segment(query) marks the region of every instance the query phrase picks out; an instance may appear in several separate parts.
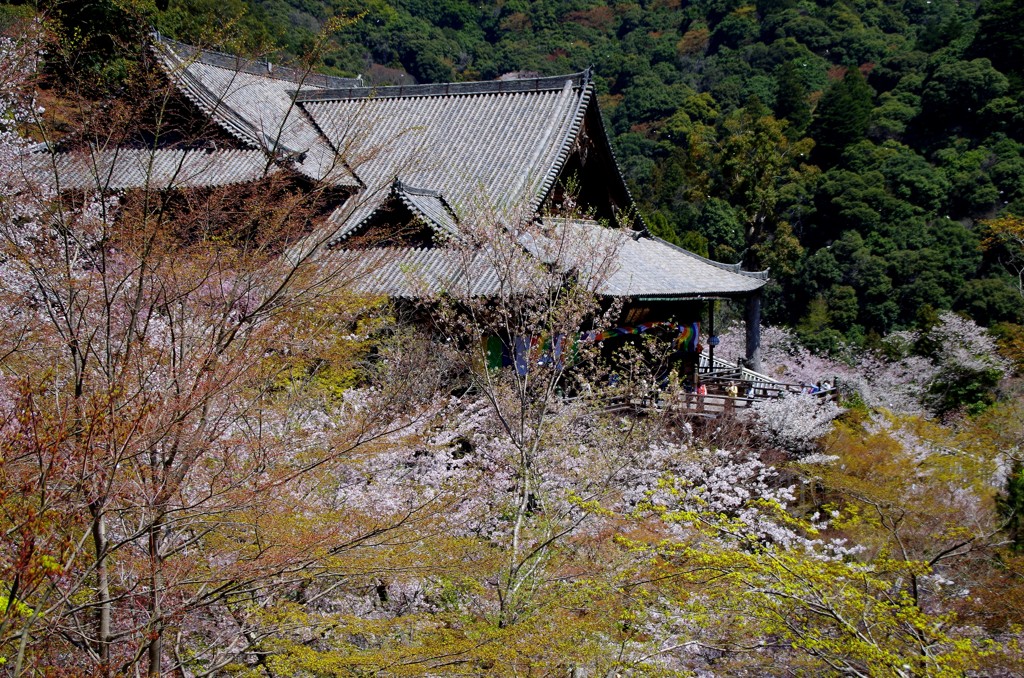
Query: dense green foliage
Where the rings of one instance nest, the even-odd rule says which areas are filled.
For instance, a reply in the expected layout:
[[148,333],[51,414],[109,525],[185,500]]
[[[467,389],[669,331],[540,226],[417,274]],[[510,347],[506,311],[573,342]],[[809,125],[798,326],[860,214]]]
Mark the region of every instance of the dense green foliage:
[[[512,70],[554,75],[593,66],[620,163],[652,231],[722,260],[742,260],[749,268],[771,267],[774,279],[766,308],[767,321],[791,323],[823,350],[845,343],[860,345],[892,330],[913,325],[921,307],[963,310],[983,324],[1023,320],[1024,304],[997,251],[982,251],[976,222],[1003,214],[1024,214],[1024,8],[1014,0],[757,0],[644,0],[244,0],[171,0],[166,11],[146,2],[135,6],[135,18],[181,39],[241,50],[274,44],[288,56],[309,52],[330,16],[358,19],[330,35],[317,56],[326,73],[367,75],[371,82],[490,79]],[[61,18],[92,17],[125,11],[126,3],[95,0],[89,3],[55,2]],[[75,29],[90,32],[88,22],[78,21]]]

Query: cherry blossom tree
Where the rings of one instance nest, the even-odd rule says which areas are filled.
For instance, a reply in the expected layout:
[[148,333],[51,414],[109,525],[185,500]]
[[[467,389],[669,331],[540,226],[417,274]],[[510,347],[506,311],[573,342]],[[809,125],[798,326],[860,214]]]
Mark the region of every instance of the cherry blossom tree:
[[[843,360],[816,355],[801,345],[792,332],[780,327],[766,327],[762,334],[762,350],[768,375],[788,383],[811,384],[827,381],[836,385],[844,395],[855,395],[870,408],[883,408],[894,412],[912,414],[926,411],[942,415],[964,407],[976,413],[992,402],[996,386],[1009,369],[1007,363],[998,353],[995,339],[969,319],[949,311],[938,316],[932,326],[923,330],[895,332],[885,338],[886,352],[864,351]],[[728,355],[739,351],[741,333],[734,328],[722,335],[721,354]]]
[[776,399],[764,400],[756,403],[744,414],[749,414],[753,431],[761,436],[764,444],[777,446],[794,454],[806,454],[816,450],[818,442],[830,431],[832,422],[843,411],[833,399],[820,397],[816,395],[802,393],[800,394],[788,394]]
[[[5,159],[0,220],[0,289],[3,295],[0,364],[0,472],[3,478],[4,544],[0,584],[6,603],[0,624],[0,653],[19,674],[28,664],[101,676],[143,671],[155,676],[182,666],[213,672],[244,655],[262,639],[250,620],[308,572],[343,569],[344,554],[356,551],[394,552],[381,543],[423,517],[431,504],[383,510],[370,504],[349,504],[338,522],[337,496],[321,497],[321,486],[353,455],[432,408],[411,395],[410,379],[427,379],[431,362],[394,359],[384,379],[362,366],[367,339],[338,334],[339,327],[386,323],[386,308],[347,294],[350,272],[318,255],[330,234],[308,228],[322,192],[296,190],[287,177],[267,174],[259,183],[167,196],[155,183],[117,195],[60,191],[55,173],[42,171],[25,132],[47,133],[30,97],[37,41],[4,39],[3,67],[12,77],[3,81],[0,154]],[[359,407],[336,393],[346,379],[372,382]],[[351,557],[360,571],[372,568],[360,555]],[[165,131],[157,119],[153,134]]]

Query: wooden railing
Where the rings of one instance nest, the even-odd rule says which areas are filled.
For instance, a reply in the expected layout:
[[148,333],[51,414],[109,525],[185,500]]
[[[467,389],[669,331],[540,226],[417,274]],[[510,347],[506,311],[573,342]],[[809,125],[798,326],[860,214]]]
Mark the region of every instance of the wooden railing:
[[[707,391],[703,394],[692,392],[671,392],[655,390],[645,394],[623,395],[612,396],[604,399],[605,407],[600,411],[609,412],[630,410],[635,411],[674,411],[689,416],[715,418],[725,413],[748,408],[754,403],[765,400],[779,398],[789,394],[807,393],[810,386],[806,384],[778,381],[764,374],[716,358],[712,363],[706,354],[701,354],[698,366],[701,383]],[[837,392],[832,385],[813,393],[817,398],[836,398]],[[735,385],[737,396],[729,396],[729,384]]]

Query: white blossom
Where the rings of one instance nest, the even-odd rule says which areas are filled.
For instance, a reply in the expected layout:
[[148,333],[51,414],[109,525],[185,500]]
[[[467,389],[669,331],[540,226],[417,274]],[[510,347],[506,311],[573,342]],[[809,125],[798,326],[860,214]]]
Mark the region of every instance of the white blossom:
[[754,430],[772,444],[796,453],[807,453],[813,451],[818,440],[828,433],[834,419],[843,411],[832,399],[810,394],[797,394],[789,393],[780,398],[759,401],[753,404],[745,414]]

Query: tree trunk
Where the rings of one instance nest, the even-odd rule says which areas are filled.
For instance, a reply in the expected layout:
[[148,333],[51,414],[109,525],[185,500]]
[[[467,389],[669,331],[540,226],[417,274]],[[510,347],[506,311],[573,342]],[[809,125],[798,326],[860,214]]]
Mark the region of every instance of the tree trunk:
[[107,542],[105,521],[101,506],[96,503],[91,503],[89,508],[93,518],[92,523],[92,536],[96,561],[97,589],[98,604],[96,623],[96,631],[97,647],[100,664],[100,676],[110,676],[110,657],[109,648],[110,644],[111,604],[109,585],[109,576],[106,559],[107,551]]
[[162,613],[161,597],[164,586],[164,579],[162,573],[162,562],[159,546],[159,539],[162,523],[162,516],[155,521],[149,531],[149,553],[151,565],[150,600],[150,620],[148,654],[148,661],[149,665],[148,674],[149,678],[159,678],[162,673],[162,647],[164,627]]

